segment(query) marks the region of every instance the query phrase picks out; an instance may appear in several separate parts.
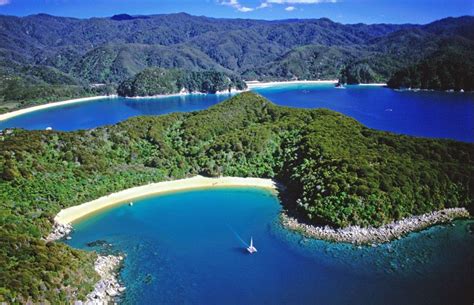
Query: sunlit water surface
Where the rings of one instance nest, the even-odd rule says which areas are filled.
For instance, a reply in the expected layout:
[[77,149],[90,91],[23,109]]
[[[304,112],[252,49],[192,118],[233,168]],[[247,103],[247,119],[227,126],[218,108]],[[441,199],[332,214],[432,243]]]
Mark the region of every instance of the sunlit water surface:
[[[463,93],[398,91],[375,86],[349,86],[345,89],[337,89],[331,84],[302,84],[257,89],[253,90],[279,105],[306,108],[326,108],[337,111],[352,117],[369,127],[376,129],[417,136],[454,139],[474,143],[474,93]],[[136,99],[114,98],[67,105],[38,111],[0,122],[0,129],[7,127],[20,127],[28,129],[44,129],[48,127],[65,131],[91,128],[119,122],[131,117],[141,115],[156,115],[179,111],[186,112],[205,109],[230,97],[231,95],[196,94],[192,95],[150,99]]]

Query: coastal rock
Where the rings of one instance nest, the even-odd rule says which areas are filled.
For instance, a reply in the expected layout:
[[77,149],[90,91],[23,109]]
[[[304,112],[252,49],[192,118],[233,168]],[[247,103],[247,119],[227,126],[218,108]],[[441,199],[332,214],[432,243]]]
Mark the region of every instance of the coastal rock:
[[53,226],[53,228],[51,232],[45,239],[47,241],[53,241],[62,239],[71,233],[73,228],[70,224],[61,224],[57,222],[55,222]]
[[388,242],[392,240],[397,239],[411,232],[421,230],[433,225],[438,224],[445,223],[457,218],[465,218],[470,216],[469,212],[464,208],[451,208],[407,218],[376,228],[372,227],[368,228],[364,228],[357,226],[353,226],[338,229],[327,226],[323,227],[319,227],[300,223],[295,219],[290,217],[284,213],[281,214],[281,222],[288,229],[300,232],[306,236],[314,238],[346,243],[371,245]]
[[[122,262],[123,258],[122,256],[107,255],[103,256],[99,255],[94,265],[95,271],[100,275],[100,280],[95,285],[93,291],[86,296],[86,300],[84,302],[79,300],[73,303],[79,305],[83,304],[86,305],[97,305],[114,304],[117,297],[125,291],[125,287],[120,284],[117,277],[117,271]],[[55,221],[52,231],[45,239],[47,241],[53,241],[63,239],[72,232],[73,227],[69,224],[61,224]]]
[[115,303],[115,298],[125,291],[125,288],[118,282],[117,271],[123,259],[123,256],[106,255],[108,256],[98,256],[98,257],[95,263],[95,270],[101,277],[100,281],[96,283],[93,291],[87,295],[86,300],[84,304],[89,305],[98,305]]

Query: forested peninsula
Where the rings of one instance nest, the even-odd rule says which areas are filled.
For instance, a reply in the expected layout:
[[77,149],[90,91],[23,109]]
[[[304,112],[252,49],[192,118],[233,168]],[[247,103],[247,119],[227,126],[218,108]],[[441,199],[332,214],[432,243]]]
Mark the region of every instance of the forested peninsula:
[[452,51],[447,53],[442,52],[425,59],[419,63],[402,69],[396,72],[390,79],[387,84],[390,88],[405,89],[409,88],[416,89],[449,90],[462,91],[474,91],[474,57],[464,52],[456,52]]
[[246,84],[240,77],[233,75],[228,75],[222,72],[214,71],[187,71],[175,69],[147,68],[133,77],[122,82],[118,87],[117,92],[119,96],[133,97],[136,96],[148,96],[163,95],[181,93],[206,93],[229,92],[236,90],[243,90],[247,88]]
[[352,225],[377,227],[406,217],[454,207],[465,207],[472,212],[474,201],[472,174],[474,170],[474,144],[445,140],[417,138],[368,129],[353,119],[332,111],[320,109],[312,110],[280,107],[253,93],[247,91],[204,111],[132,118],[118,124],[95,129],[70,132],[6,129],[0,136],[0,219],[2,246],[0,253],[1,282],[5,285],[0,291],[0,302],[41,302],[62,303],[84,298],[98,278],[93,268],[95,254],[73,249],[63,244],[44,240],[51,230],[55,215],[63,208],[80,204],[117,191],[144,184],[193,176],[197,174],[208,176],[231,176],[273,178],[288,188],[281,193],[283,205],[289,214],[304,223],[342,228]]

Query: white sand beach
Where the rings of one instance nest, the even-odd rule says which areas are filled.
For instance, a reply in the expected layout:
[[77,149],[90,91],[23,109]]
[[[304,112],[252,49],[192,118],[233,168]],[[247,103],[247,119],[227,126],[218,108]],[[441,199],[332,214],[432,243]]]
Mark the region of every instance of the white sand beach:
[[55,222],[61,225],[69,224],[88,215],[111,206],[122,203],[127,203],[138,198],[164,193],[192,189],[219,187],[250,187],[267,188],[276,191],[277,185],[272,179],[252,178],[228,177],[210,178],[199,176],[195,177],[171,181],[167,181],[145,185],[128,189],[108,195],[86,203],[61,210],[55,217]]
[[334,84],[338,83],[338,80],[298,80],[296,81],[279,81],[269,82],[251,81],[247,81],[246,83],[249,90],[256,88],[262,88],[276,86],[288,85],[297,84]]
[[361,86],[387,86],[387,84],[385,83],[361,83],[357,85]]
[[78,103],[91,101],[94,100],[118,97],[115,95],[110,95],[108,96],[98,96],[82,98],[74,99],[58,102],[54,102],[46,104],[31,107],[10,112],[2,114],[0,114],[0,121],[6,120],[17,116],[36,111],[54,107]]

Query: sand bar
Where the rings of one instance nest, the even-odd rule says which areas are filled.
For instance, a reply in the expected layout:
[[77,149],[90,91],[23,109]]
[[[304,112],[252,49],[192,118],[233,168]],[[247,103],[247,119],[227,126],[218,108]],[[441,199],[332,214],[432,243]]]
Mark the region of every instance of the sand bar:
[[114,95],[110,95],[108,96],[98,96],[82,98],[74,99],[58,102],[54,102],[36,106],[31,107],[14,111],[2,114],[0,114],[0,121],[6,120],[17,116],[36,111],[54,107],[78,103],[108,98],[114,98],[118,96]]
[[201,176],[195,176],[195,177],[171,181],[167,181],[145,185],[128,189],[102,197],[86,203],[61,210],[54,219],[56,223],[63,225],[71,223],[90,214],[114,205],[122,203],[126,203],[138,198],[163,193],[183,190],[216,187],[251,187],[266,188],[276,190],[277,186],[275,182],[271,179],[253,178],[228,177],[212,178],[208,178]]

